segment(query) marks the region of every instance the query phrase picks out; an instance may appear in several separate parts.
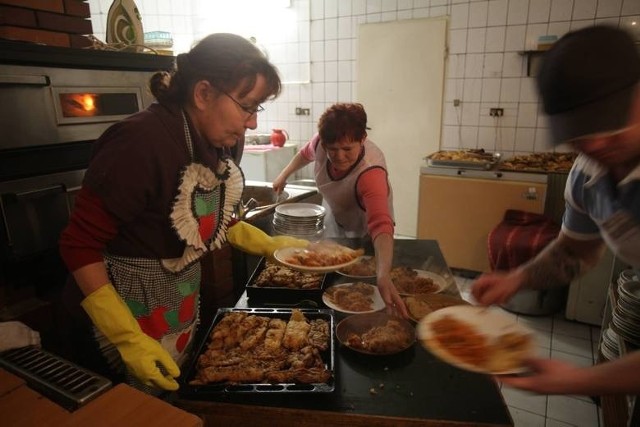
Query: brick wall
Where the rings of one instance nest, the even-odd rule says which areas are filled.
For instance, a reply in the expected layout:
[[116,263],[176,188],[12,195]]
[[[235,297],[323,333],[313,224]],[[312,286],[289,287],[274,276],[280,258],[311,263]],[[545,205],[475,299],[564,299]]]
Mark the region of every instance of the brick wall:
[[82,0],[0,0],[0,38],[3,39],[33,42],[53,46],[81,48],[92,45],[87,36],[93,34],[90,16],[90,11],[88,1]]

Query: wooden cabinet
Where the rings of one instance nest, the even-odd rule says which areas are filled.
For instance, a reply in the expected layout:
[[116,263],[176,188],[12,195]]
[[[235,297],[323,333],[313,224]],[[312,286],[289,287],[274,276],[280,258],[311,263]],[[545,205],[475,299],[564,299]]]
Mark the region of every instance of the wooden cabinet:
[[489,171],[444,170],[421,174],[418,219],[418,239],[434,239],[438,241],[448,264],[452,268],[483,272],[490,271],[487,247],[487,238],[492,229],[500,223],[507,209],[515,209],[542,214],[544,210],[547,186],[545,174],[506,173]]

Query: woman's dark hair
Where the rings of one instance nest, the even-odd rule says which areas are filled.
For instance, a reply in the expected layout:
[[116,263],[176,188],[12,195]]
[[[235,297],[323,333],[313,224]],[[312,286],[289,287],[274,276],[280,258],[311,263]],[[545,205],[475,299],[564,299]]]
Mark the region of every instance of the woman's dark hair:
[[178,54],[174,68],[171,72],[158,72],[151,77],[149,86],[152,93],[160,103],[176,103],[182,105],[187,102],[193,87],[198,81],[207,80],[214,87],[225,92],[231,92],[241,84],[239,96],[244,96],[253,89],[258,75],[263,75],[266,81],[267,95],[264,100],[276,98],[281,90],[281,82],[277,70],[260,49],[248,40],[238,35],[226,33],[216,33],[206,37],[199,42],[187,53]]
[[318,128],[321,141],[325,144],[332,144],[344,138],[354,141],[361,141],[367,136],[367,115],[361,103],[336,103],[327,109],[320,118],[318,124]]

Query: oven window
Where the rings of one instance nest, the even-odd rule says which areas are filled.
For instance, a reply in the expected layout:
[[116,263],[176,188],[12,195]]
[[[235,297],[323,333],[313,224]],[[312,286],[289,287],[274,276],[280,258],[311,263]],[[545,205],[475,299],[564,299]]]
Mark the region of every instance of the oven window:
[[83,124],[105,122],[116,122],[141,110],[142,106],[141,88],[133,87],[67,87],[63,88],[52,88],[57,123],[61,125],[72,124]]
[[128,115],[139,111],[138,100],[136,94],[130,93],[61,93],[59,95],[61,108],[63,117],[100,117],[109,116]]

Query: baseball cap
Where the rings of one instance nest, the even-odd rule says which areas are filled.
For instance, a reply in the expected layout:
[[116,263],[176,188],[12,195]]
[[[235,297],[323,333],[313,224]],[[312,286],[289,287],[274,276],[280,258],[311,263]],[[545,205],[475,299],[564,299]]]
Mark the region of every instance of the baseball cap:
[[640,54],[630,35],[623,30],[608,26],[593,26],[568,33],[559,40],[544,54],[537,80],[545,111],[548,115],[552,136],[555,143],[561,143],[583,136],[618,130],[627,125],[631,104],[634,98],[636,86],[640,79]]

